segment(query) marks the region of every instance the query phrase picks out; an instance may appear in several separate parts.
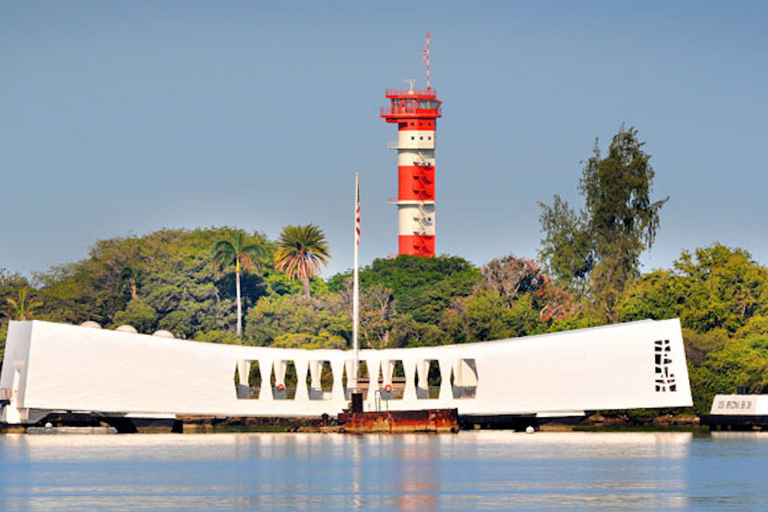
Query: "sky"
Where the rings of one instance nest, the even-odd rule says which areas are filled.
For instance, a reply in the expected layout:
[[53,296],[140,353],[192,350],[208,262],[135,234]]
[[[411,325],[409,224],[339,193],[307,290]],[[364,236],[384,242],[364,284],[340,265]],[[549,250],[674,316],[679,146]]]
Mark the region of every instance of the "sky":
[[460,255],[478,265],[507,254],[534,259],[540,247],[539,202],[550,203],[556,193],[580,209],[579,178],[597,140],[603,151],[622,125],[636,127],[655,172],[653,199],[669,196],[654,247],[643,255],[643,269],[669,268],[681,253],[718,242],[748,250],[759,263],[768,264],[768,211],[765,149],[768,141],[768,3],[760,1],[452,1],[324,2],[270,1],[33,1],[0,3],[0,268],[27,275],[86,258],[98,239],[145,234],[158,229],[234,226],[276,239],[285,225],[316,223],[325,231],[333,257],[323,277],[352,268],[353,257],[354,169],[360,171],[362,220],[361,265],[397,252],[397,212],[387,201],[398,194],[396,152],[386,149],[397,129],[379,118],[386,88],[405,88],[404,79],[417,78],[416,88],[426,86],[422,47],[425,33],[432,33],[432,84],[444,104],[437,130],[436,169],[437,254]]

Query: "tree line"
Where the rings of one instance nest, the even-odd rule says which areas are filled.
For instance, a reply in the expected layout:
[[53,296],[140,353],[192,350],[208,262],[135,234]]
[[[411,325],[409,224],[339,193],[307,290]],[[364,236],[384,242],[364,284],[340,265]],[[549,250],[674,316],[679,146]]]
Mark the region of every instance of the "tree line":
[[[761,393],[768,385],[764,370],[768,364],[768,271],[745,250],[717,244],[682,253],[671,268],[641,273],[639,256],[652,246],[666,199],[651,199],[654,171],[634,128],[621,128],[603,156],[596,141],[592,157],[585,162],[579,186],[585,205],[578,211],[556,195],[551,204],[540,203],[543,239],[539,259],[502,255],[478,267],[459,256],[381,258],[361,270],[361,345],[373,348],[422,346],[492,340],[642,319],[681,318],[697,413],[706,412],[715,392],[732,392],[737,385]],[[5,343],[7,320],[33,318],[78,324],[90,319],[111,328],[128,323],[146,334],[163,328],[181,339],[263,346],[319,348],[347,348],[351,346],[351,270],[323,279],[318,276],[331,255],[321,228],[311,225],[286,227],[276,241],[259,232],[223,227],[190,230],[166,229],[147,234],[98,241],[85,259],[33,274],[30,279],[0,269],[0,298],[5,314],[0,322],[0,343]]]

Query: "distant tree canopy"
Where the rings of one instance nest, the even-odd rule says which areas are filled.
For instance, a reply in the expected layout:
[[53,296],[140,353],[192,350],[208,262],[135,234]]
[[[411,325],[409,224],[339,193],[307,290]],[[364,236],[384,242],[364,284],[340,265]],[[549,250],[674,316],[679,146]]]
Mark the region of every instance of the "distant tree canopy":
[[[440,256],[433,258],[427,258],[403,255],[393,259],[376,259],[371,265],[360,270],[360,280],[363,291],[376,283],[390,290],[398,305],[398,312],[411,314],[416,321],[437,324],[445,308],[451,304],[454,298],[470,294],[481,278],[478,269],[465,259],[454,256]],[[334,276],[329,281],[330,290],[339,291],[345,287],[345,280],[351,276],[351,272]]]
[[652,202],[651,195],[654,172],[649,162],[650,156],[642,151],[645,142],[639,141],[636,129],[622,127],[609,144],[608,154],[603,158],[596,141],[592,157],[587,161],[582,174],[579,190],[585,199],[585,208],[577,213],[557,195],[551,206],[539,203],[542,209],[541,222],[545,237],[542,241],[541,257],[552,272],[576,290],[586,291],[594,304],[599,307],[608,322],[617,322],[616,302],[628,284],[639,275],[639,259],[642,252],[652,246],[659,223],[659,211],[668,198]]
[[[94,320],[108,327],[131,322],[139,324],[144,332],[160,329],[167,329],[183,337],[193,336],[196,332],[230,328],[236,319],[235,275],[231,274],[217,274],[211,266],[211,248],[221,239],[232,238],[241,231],[230,228],[213,228],[192,230],[162,230],[141,237],[135,236],[98,241],[91,251],[90,257],[79,262],[55,267],[48,272],[35,274],[44,303],[42,310],[50,320],[80,323],[86,320]],[[270,294],[270,288],[266,278],[268,271],[264,275],[248,274],[243,279],[243,296],[246,306],[252,305],[262,296]],[[130,268],[132,277],[141,274],[142,278],[140,302],[130,307],[131,295],[125,292],[126,268]],[[257,232],[246,236],[247,243],[266,243],[266,238]],[[269,247],[261,262],[266,263],[271,256]]]
[[627,290],[617,307],[621,321],[645,319],[680,318],[683,326],[699,332],[705,332],[721,329],[732,335],[750,329],[760,334],[763,325],[760,319],[768,316],[768,270],[754,261],[749,253],[741,249],[732,249],[720,244],[714,244],[708,247],[696,249],[693,254],[684,251],[671,271],[657,270],[634,282]]

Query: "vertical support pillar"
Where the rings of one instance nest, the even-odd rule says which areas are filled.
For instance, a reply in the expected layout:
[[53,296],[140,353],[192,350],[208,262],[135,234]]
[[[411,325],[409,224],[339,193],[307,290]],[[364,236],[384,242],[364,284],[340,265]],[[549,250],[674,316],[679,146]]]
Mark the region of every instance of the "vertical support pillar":
[[266,359],[259,359],[259,368],[261,376],[261,389],[259,395],[259,400],[269,401],[273,401],[273,390],[271,381],[273,369],[273,361]]
[[307,381],[308,369],[308,361],[304,359],[295,359],[294,362],[295,369],[297,376],[296,392],[294,398],[297,401],[303,401],[305,402],[309,400]]

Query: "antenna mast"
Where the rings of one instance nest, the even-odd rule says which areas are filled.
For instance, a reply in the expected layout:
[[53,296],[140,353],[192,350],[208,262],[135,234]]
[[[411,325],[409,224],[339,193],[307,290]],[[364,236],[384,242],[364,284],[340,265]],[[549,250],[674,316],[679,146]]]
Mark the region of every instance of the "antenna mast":
[[428,32],[425,37],[425,41],[423,51],[423,60],[426,64],[426,80],[427,90],[431,90],[430,69],[430,41],[433,36]]

